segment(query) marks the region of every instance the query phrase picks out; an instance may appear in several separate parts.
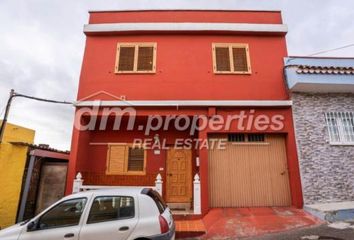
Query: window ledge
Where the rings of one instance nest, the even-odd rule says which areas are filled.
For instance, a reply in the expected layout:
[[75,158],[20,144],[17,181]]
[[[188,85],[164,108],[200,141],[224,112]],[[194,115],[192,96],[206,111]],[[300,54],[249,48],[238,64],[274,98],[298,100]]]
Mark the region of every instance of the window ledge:
[[252,72],[238,72],[222,71],[214,71],[214,74],[217,75],[252,75]]
[[115,71],[115,74],[118,75],[123,75],[127,74],[125,75],[141,74],[156,74],[156,71],[117,71],[119,72]]
[[255,145],[257,145],[266,146],[271,144],[268,142],[231,142],[232,145],[250,146]]
[[110,173],[106,172],[106,175],[113,176],[142,176],[146,175],[146,172],[130,172],[114,173]]
[[352,143],[328,143],[332,146],[354,146],[354,142],[350,142]]

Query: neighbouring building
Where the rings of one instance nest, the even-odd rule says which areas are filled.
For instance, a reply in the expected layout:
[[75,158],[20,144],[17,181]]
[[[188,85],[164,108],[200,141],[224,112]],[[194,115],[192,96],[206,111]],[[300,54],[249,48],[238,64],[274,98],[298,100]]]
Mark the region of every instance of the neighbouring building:
[[0,145],[0,173],[2,186],[0,192],[0,229],[4,228],[13,224],[16,222],[17,211],[20,198],[22,180],[25,168],[28,149],[28,146],[20,146],[11,144],[10,141],[19,141],[31,144],[34,142],[35,131],[30,129],[9,123],[7,123],[5,129],[3,139]]
[[285,71],[287,83],[293,103],[293,112],[301,173],[304,201],[306,205],[311,204],[346,201],[352,201],[354,197],[354,180],[353,176],[354,168],[354,58],[289,57],[285,59]]
[[28,146],[29,150],[27,156],[26,167],[24,171],[24,176],[22,180],[21,194],[17,214],[17,220],[18,222],[32,218],[39,213],[57,201],[64,197],[65,192],[68,164],[69,156],[69,152],[50,148],[49,145],[43,144],[37,145],[20,142],[12,142],[13,145],[18,146]]
[[47,145],[34,145],[33,143],[35,134],[34,130],[29,129],[9,123],[6,123],[3,140],[0,146],[0,172],[2,187],[0,191],[0,230],[17,222],[31,218],[64,196],[66,183],[68,161],[69,157],[69,152],[59,151],[51,148]]
[[[178,209],[190,210],[197,199],[201,199],[201,215],[206,214],[210,208],[221,207],[302,206],[302,194],[293,125],[291,103],[283,77],[283,60],[287,53],[285,37],[287,30],[278,11],[246,11],[151,10],[147,11],[90,11],[89,24],[85,25],[86,45],[79,86],[68,176],[67,194],[72,192],[72,183],[77,173],[81,173],[85,185],[106,186],[155,186],[156,175],[162,176],[162,195],[170,205]],[[224,148],[203,146],[216,140],[224,143]],[[161,118],[167,129],[156,128],[157,115]],[[199,190],[193,187],[194,176],[197,182],[200,176],[200,195],[195,195]],[[114,130],[117,115],[121,117],[119,130]],[[175,147],[177,139],[182,139],[182,148]],[[135,119],[133,126],[129,129],[131,116]],[[190,124],[196,118],[197,130]],[[234,117],[228,125],[222,120]],[[140,145],[134,145],[137,139],[142,141]],[[212,127],[213,123],[218,123],[218,128]],[[151,131],[146,130],[152,124]],[[119,114],[111,113],[120,110]],[[153,141],[153,146],[147,146]]]

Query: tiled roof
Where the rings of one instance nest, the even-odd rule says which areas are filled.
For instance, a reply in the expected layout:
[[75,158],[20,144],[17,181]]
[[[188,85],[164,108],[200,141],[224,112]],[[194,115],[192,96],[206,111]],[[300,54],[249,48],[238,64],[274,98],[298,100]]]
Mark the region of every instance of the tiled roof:
[[297,71],[295,71],[299,74],[325,74],[344,75],[354,75],[354,67],[336,67],[332,66],[328,67],[322,66],[315,66],[303,65],[299,65],[301,66],[297,66]]
[[47,151],[61,153],[66,154],[70,154],[70,151],[64,151],[48,147],[50,146],[48,145],[43,144],[35,145],[37,144],[32,144],[24,142],[8,142],[11,144],[19,146],[23,146],[30,147],[32,149],[46,150]]

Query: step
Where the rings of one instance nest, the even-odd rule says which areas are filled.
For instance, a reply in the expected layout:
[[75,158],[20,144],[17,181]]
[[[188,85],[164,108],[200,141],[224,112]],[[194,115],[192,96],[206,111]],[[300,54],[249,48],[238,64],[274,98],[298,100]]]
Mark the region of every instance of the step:
[[172,210],[177,210],[181,211],[182,210],[186,211],[190,211],[191,207],[191,203],[167,203],[168,207]]
[[354,201],[346,201],[348,202],[343,202],[325,203],[306,205],[304,206],[304,210],[317,217],[321,219],[329,222],[346,221],[354,221]]
[[206,233],[206,229],[204,224],[202,220],[200,219],[196,220],[177,220],[175,221],[176,227],[176,237],[178,238],[195,237],[203,235]]

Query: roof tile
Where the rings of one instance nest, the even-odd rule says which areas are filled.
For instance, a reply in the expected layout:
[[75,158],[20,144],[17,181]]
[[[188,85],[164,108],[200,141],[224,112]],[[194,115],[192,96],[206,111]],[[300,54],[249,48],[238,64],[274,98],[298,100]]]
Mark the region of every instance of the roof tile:
[[324,74],[343,75],[354,75],[354,67],[341,67],[329,66],[331,67],[323,66],[316,66],[302,65],[298,66],[298,67],[296,72],[299,74]]

